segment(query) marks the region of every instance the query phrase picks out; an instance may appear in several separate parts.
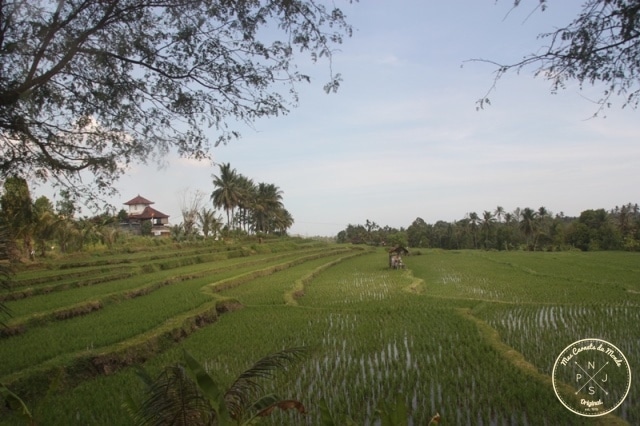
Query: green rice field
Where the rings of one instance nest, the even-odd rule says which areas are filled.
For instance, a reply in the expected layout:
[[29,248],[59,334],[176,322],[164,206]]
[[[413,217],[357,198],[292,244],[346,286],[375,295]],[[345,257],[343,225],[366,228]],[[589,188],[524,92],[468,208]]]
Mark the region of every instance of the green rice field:
[[[133,253],[103,254],[59,261],[19,273],[13,291],[1,295],[13,314],[0,341],[0,381],[26,400],[38,425],[124,425],[132,423],[122,403],[129,397],[140,400],[141,385],[133,367],[141,363],[152,374],[182,360],[183,348],[201,362],[219,383],[228,383],[262,356],[291,347],[308,347],[307,356],[263,385],[266,391],[303,402],[307,413],[276,412],[263,423],[277,425],[318,425],[323,424],[322,409],[326,409],[335,424],[375,425],[379,410],[391,410],[398,397],[407,412],[406,425],[424,425],[438,412],[443,425],[523,425],[640,424],[640,254],[623,252],[507,252],[418,250],[403,258],[407,269],[389,270],[386,249],[281,239],[262,244],[167,247]],[[555,359],[571,342],[587,338],[603,339],[622,349],[632,370],[632,383],[625,401],[609,415],[595,418],[580,417],[564,407],[554,393],[551,376]],[[25,424],[7,411],[0,411],[1,425]]]

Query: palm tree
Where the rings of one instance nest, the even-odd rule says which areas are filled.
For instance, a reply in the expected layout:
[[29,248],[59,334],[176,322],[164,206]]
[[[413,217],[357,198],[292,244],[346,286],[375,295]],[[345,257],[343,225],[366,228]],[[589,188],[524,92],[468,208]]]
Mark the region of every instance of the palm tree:
[[467,248],[466,244],[465,244],[468,238],[467,235],[467,231],[469,227],[469,219],[466,217],[458,221],[454,221],[455,235],[455,248],[458,249],[463,248]]
[[473,248],[476,249],[477,247],[477,235],[478,224],[480,220],[479,217],[476,212],[473,212],[469,213],[469,224],[473,240]]
[[202,208],[197,214],[200,226],[205,238],[208,238],[209,234],[212,234],[213,238],[215,238],[222,225],[222,218],[215,215],[215,211],[211,209]]
[[270,415],[275,408],[286,409],[292,408],[301,413],[305,413],[305,407],[297,400],[282,400],[274,395],[260,395],[263,390],[258,380],[273,378],[275,370],[279,370],[299,359],[306,350],[302,348],[291,348],[269,355],[261,359],[249,369],[239,375],[227,390],[223,391],[201,364],[185,351],[184,353],[185,365],[175,365],[165,368],[155,381],[140,367],[139,375],[145,384],[147,397],[138,409],[130,402],[128,408],[137,425],[241,425],[256,424],[260,418]]
[[521,209],[522,208],[518,207],[513,211],[512,216],[516,221],[519,221],[521,216]]
[[293,216],[285,208],[281,208],[276,211],[274,221],[274,229],[282,235],[286,234],[287,229],[288,229],[293,225],[294,221]]
[[237,182],[238,190],[239,224],[244,227],[244,231],[248,232],[249,222],[249,213],[255,200],[257,188],[253,181],[243,175],[238,175],[238,180]]
[[486,210],[483,212],[482,229],[484,232],[484,243],[485,249],[488,249],[490,233],[494,223],[495,223],[495,218],[491,212]]
[[508,227],[511,224],[514,219],[514,215],[512,213],[508,213],[508,212],[504,214],[504,217],[505,223]]
[[240,194],[240,189],[238,185],[238,175],[235,169],[231,168],[230,163],[224,163],[219,165],[220,171],[220,175],[213,175],[213,184],[215,188],[211,195],[214,207],[221,208],[225,210],[227,217],[227,226],[231,229],[231,218],[233,214],[233,211],[238,205]]
[[541,235],[549,236],[549,230],[551,225],[550,221],[552,213],[543,206],[540,206],[537,212],[536,218],[537,228],[535,237],[534,242],[534,250],[537,245]]
[[513,213],[508,212],[504,214],[504,223],[505,227],[504,236],[504,248],[508,251],[512,243],[513,233],[513,224],[517,222],[517,218],[515,217]]
[[64,253],[82,246],[83,234],[77,223],[71,219],[62,217],[56,222],[55,231],[55,238],[62,253]]
[[497,206],[494,212],[495,217],[496,217],[498,222],[501,222],[506,213],[503,207],[501,206]]
[[536,234],[537,226],[536,218],[538,213],[532,209],[527,207],[520,211],[521,220],[520,223],[520,228],[525,235],[527,247],[531,250],[535,250],[535,245],[532,246],[530,240],[532,235]]
[[630,216],[631,209],[631,205],[629,204],[627,205],[623,205],[620,209],[617,205],[615,209],[612,213],[615,218],[616,216],[618,221],[618,225],[620,232],[623,237],[627,237],[629,229],[631,214]]
[[184,240],[185,238],[185,234],[183,224],[178,224],[180,225],[174,225],[170,228],[170,232],[171,238],[175,241],[179,242]]
[[260,183],[257,187],[256,196],[253,207],[254,226],[257,232],[262,232],[267,233],[273,231],[273,222],[276,212],[283,207],[282,202],[282,192],[276,185],[272,184]]
[[56,228],[60,221],[54,211],[53,205],[45,196],[37,198],[34,204],[34,216],[35,214],[34,234],[35,248],[38,250],[41,257],[45,257],[47,248],[50,244],[50,240],[54,238],[56,234]]

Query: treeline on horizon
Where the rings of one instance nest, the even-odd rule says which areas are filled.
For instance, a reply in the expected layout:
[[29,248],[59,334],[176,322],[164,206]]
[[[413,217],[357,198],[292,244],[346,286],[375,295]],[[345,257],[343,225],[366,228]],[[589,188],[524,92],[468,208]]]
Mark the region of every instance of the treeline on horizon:
[[[118,213],[105,204],[105,212],[89,217],[79,217],[80,209],[79,200],[69,191],[64,189],[59,192],[60,198],[55,204],[45,196],[39,196],[33,201],[28,183],[24,178],[12,177],[4,180],[0,193],[0,260],[16,261],[27,258],[44,257],[53,250],[63,253],[80,251],[89,246],[101,245],[111,249],[115,243],[125,243],[131,234],[128,230],[129,213],[122,208]],[[176,225],[167,225],[171,240],[178,242],[231,236],[264,235],[284,236],[295,221],[283,203],[283,193],[277,185],[263,182],[256,182],[238,172],[227,163],[219,164],[219,173],[212,175],[212,191],[207,200],[207,193],[198,191],[184,198],[180,207],[182,221]],[[141,222],[140,231],[141,236],[151,236],[152,223],[149,219]],[[226,220],[220,212],[225,214]]]
[[464,218],[453,222],[439,221],[430,225],[418,216],[407,228],[398,229],[387,226],[381,226],[367,219],[365,224],[351,225],[338,233],[336,240],[340,243],[367,244],[378,246],[395,246],[399,245],[416,248],[505,250],[556,251],[576,249],[584,251],[613,250],[640,251],[640,208],[637,203],[629,203],[609,209],[591,209],[583,211],[578,217],[567,217],[562,213],[554,214],[543,206],[536,210],[526,207],[509,212],[500,206],[493,210],[486,210],[480,215],[475,212],[467,213]]

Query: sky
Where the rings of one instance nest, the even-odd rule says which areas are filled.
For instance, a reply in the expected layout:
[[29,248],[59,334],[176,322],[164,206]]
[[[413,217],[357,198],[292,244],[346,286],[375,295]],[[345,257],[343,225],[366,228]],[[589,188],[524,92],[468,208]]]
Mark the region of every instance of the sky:
[[155,209],[170,215],[170,224],[181,223],[180,207],[189,194],[204,193],[206,202],[213,189],[212,175],[218,173],[217,163],[230,163],[236,171],[256,181],[276,184],[283,191],[283,204],[296,220],[289,234],[308,236],[334,236],[350,224],[363,224],[369,219],[381,226],[408,227],[418,216],[428,223],[459,220],[472,211],[481,215],[485,210],[547,207],[549,211],[577,217],[585,209],[609,208],[638,200],[638,173],[640,162],[640,111],[620,108],[620,102],[593,119],[597,106],[591,101],[598,98],[602,87],[580,89],[575,82],[557,94],[551,94],[551,83],[533,76],[533,68],[504,76],[490,96],[492,105],[477,112],[476,100],[484,96],[493,83],[495,66],[468,60],[482,58],[510,64],[539,49],[545,43],[536,36],[568,23],[579,13],[581,1],[550,0],[546,12],[534,11],[537,0],[524,1],[512,11],[513,0],[362,0],[351,5],[336,0],[354,29],[353,37],[346,39],[333,56],[332,69],[344,78],[338,93],[326,94],[322,89],[329,76],[329,64],[323,60],[312,66],[303,60],[299,66],[313,78],[311,84],[299,85],[299,105],[285,116],[259,120],[251,127],[241,127],[242,138],[212,149],[213,164],[169,156],[165,167],[134,165],[116,185],[119,195],[110,201],[118,208],[138,194],[154,202]]

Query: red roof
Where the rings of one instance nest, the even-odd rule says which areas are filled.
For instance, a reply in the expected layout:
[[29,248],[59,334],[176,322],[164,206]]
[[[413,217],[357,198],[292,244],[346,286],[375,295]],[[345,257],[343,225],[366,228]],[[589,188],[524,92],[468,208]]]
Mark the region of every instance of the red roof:
[[147,205],[154,204],[154,202],[150,201],[145,198],[139,195],[129,201],[124,203],[126,205],[138,205],[142,204],[143,205]]
[[145,207],[145,208],[142,213],[129,215],[129,218],[136,219],[156,219],[169,218],[169,216],[157,210],[156,210],[149,206]]

